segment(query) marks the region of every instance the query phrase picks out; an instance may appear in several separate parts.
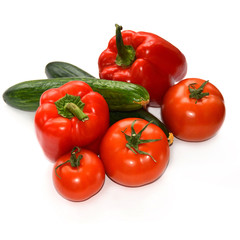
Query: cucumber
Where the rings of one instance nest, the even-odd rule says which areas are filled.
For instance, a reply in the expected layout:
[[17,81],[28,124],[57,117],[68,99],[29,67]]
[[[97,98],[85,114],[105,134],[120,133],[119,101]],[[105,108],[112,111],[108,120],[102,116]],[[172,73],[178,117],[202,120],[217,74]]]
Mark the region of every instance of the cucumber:
[[83,81],[90,85],[94,91],[99,92],[105,99],[108,104],[110,110],[115,111],[130,111],[139,109],[145,106],[149,103],[149,94],[145,88],[139,85],[134,84],[125,82],[108,80],[91,78],[80,78],[74,77],[72,78],[69,77],[65,78],[54,78],[50,79],[34,80],[22,82],[12,86],[5,91],[3,95],[3,98],[6,103],[11,106],[18,109],[28,111],[34,111],[38,108],[39,104],[39,100],[42,93],[47,90],[53,88],[57,88],[70,81]]
[[68,77],[75,77],[86,78],[84,77],[91,78],[95,78],[92,75],[79,68],[69,63],[56,61],[55,62],[51,62],[47,64],[45,68],[45,72],[48,78]]
[[[143,108],[140,109],[131,111],[110,111],[110,125],[111,125],[120,120],[125,118],[134,117],[144,119],[148,121],[152,121],[153,123],[154,124],[161,128],[167,137],[169,142],[169,145],[171,145],[173,141],[173,136],[162,122],[152,114]],[[65,62],[52,62],[48,64],[47,65],[45,69],[46,75],[49,77],[70,77],[74,75],[77,77],[92,77],[92,75],[91,75],[80,68],[77,67],[69,63]]]
[[112,125],[118,121],[125,118],[131,118],[131,117],[144,119],[148,121],[148,122],[152,121],[152,123],[156,125],[162,129],[168,139],[169,144],[170,146],[173,142],[173,134],[169,132],[169,131],[165,125],[157,118],[152,114],[143,108],[140,109],[132,111],[110,111],[110,125]]
[[[169,146],[173,141],[173,136],[162,122],[152,114],[143,108],[140,109],[131,111],[110,111],[110,125],[111,125],[120,120],[126,118],[132,117],[144,119],[150,122],[151,121],[156,125],[161,128],[167,137],[169,142]],[[73,76],[80,77],[92,77],[92,75],[91,75],[80,68],[77,67],[69,63],[65,62],[52,62],[48,64],[47,65],[45,69],[46,75],[51,78],[52,77],[69,77]]]

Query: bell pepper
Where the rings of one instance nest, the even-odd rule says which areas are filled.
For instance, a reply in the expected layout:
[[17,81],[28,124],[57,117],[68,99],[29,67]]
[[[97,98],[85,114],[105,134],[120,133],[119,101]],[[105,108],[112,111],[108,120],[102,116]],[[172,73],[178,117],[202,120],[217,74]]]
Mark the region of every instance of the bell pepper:
[[101,139],[105,133],[109,126],[109,112],[108,105],[104,98],[98,93],[93,91],[89,85],[81,81],[71,81],[58,88],[50,89],[43,93],[40,99],[40,105],[35,114],[35,127],[38,140],[44,152],[49,159],[51,161],[55,162],[59,157],[68,152],[76,146],[92,149],[96,149],[96,144],[99,144]]
[[136,32],[129,30],[121,31],[122,27],[116,24],[116,35],[110,39],[107,49],[104,50],[99,57],[98,61],[99,73],[100,78],[107,79],[130,82],[141,85],[147,89],[150,95],[150,106],[157,107],[161,105],[163,96],[170,86],[183,79],[187,71],[187,65],[185,57],[177,48],[167,41],[160,37],[152,33],[144,32]]

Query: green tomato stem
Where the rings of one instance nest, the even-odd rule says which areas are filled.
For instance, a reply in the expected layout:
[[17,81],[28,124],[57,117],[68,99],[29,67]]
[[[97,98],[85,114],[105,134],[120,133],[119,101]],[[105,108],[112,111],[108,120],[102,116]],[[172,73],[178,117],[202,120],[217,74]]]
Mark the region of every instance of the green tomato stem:
[[196,99],[195,104],[197,104],[197,101],[202,98],[209,95],[209,94],[210,93],[206,92],[203,93],[204,88],[209,81],[205,81],[197,90],[195,87],[195,85],[196,83],[189,84],[188,88],[190,93],[189,97],[193,99]]
[[80,152],[80,148],[78,147],[74,147],[71,152],[71,156],[70,159],[69,159],[61,164],[58,165],[55,169],[55,173],[57,176],[58,177],[61,179],[61,178],[57,173],[57,169],[62,166],[68,163],[70,163],[72,167],[74,167],[78,168],[80,164],[80,160],[82,159],[83,155],[78,155],[80,156],[76,157],[76,154]]
[[131,125],[131,134],[130,136],[125,133],[126,130],[121,132],[124,133],[126,140],[127,140],[126,147],[130,149],[133,153],[137,154],[137,153],[146,155],[150,156],[153,160],[155,163],[156,161],[149,153],[139,150],[139,145],[145,143],[153,142],[161,140],[162,139],[150,139],[144,140],[140,139],[143,131],[147,128],[148,125],[152,123],[152,121],[151,121],[143,127],[143,129],[137,133],[135,132],[134,125],[136,121],[137,120],[134,120]]

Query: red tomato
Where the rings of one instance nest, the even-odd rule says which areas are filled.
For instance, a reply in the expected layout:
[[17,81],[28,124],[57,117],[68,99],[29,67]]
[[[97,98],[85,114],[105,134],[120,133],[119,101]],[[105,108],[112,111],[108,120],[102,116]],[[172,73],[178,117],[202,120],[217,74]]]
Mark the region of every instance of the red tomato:
[[[126,186],[141,186],[153,182],[162,175],[168,164],[169,158],[169,147],[167,138],[163,131],[157,126],[153,124],[147,125],[150,123],[145,120],[137,118],[126,118],[117,122],[110,127],[103,138],[100,148],[100,157],[104,165],[106,173],[113,181]],[[151,142],[144,142],[149,141]]]
[[215,86],[207,81],[195,78],[191,78],[183,80],[169,89],[164,97],[162,107],[162,119],[168,128],[177,138],[188,141],[202,141],[213,137],[222,125],[225,117],[225,108],[223,96]]
[[105,173],[103,165],[101,161],[96,154],[88,150],[82,148],[77,150],[76,152],[75,147],[72,152],[64,155],[57,160],[54,165],[53,172],[53,182],[57,192],[65,198],[72,201],[83,201],[91,197],[97,193],[102,187],[104,183],[105,177]]

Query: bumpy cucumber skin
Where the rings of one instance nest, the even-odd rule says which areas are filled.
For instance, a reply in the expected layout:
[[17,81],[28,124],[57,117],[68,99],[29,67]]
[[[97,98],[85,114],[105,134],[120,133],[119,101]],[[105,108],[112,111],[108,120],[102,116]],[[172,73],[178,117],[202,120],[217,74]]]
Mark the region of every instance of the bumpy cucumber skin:
[[[167,137],[169,142],[169,145],[171,145],[173,141],[173,136],[170,135],[172,135],[164,124],[157,118],[152,114],[143,108],[139,108],[141,109],[130,111],[110,111],[110,125],[111,125],[120,120],[126,118],[132,117],[144,119],[150,122],[151,120],[153,124],[154,124],[161,128]],[[63,77],[88,77],[93,78],[93,76],[81,69],[69,63],[63,62],[52,62],[46,65],[45,71],[48,78]]]
[[154,124],[161,128],[167,137],[168,139],[169,137],[169,131],[165,125],[157,118],[152,114],[146,110],[142,108],[141,109],[132,111],[110,111],[110,125],[112,125],[116,122],[122,119],[127,118],[131,118],[131,117],[144,119],[150,122],[151,120],[153,124]]
[[[71,64],[66,62],[55,61],[47,64],[45,68],[45,72],[48,78],[67,77],[81,77],[90,78],[94,78],[93,76],[80,68]],[[103,86],[102,91],[104,91],[104,87]],[[121,94],[120,94],[118,99],[117,100],[120,98]],[[96,91],[98,90],[96,89],[95,89]],[[115,99],[114,96],[113,99]],[[114,94],[116,94],[115,92]],[[121,108],[122,110],[122,107]]]
[[90,85],[94,91],[99,92],[105,99],[108,104],[110,110],[115,111],[130,111],[139,109],[143,106],[148,104],[149,100],[149,94],[145,88],[139,85],[118,81],[90,78],[79,78],[75,77],[73,78],[67,77],[69,78],[59,78],[36,80],[27,81],[19,83],[11,87],[4,92],[3,97],[4,101],[9,105],[13,107],[21,110],[30,111],[34,111],[38,108],[39,104],[39,99],[43,92],[49,89],[53,88],[57,88],[70,81],[83,81]]
[[93,78],[95,77],[86,72],[78,67],[66,62],[55,61],[47,64],[45,68],[45,72],[48,78],[52,78],[67,77],[72,77],[89,78]]

